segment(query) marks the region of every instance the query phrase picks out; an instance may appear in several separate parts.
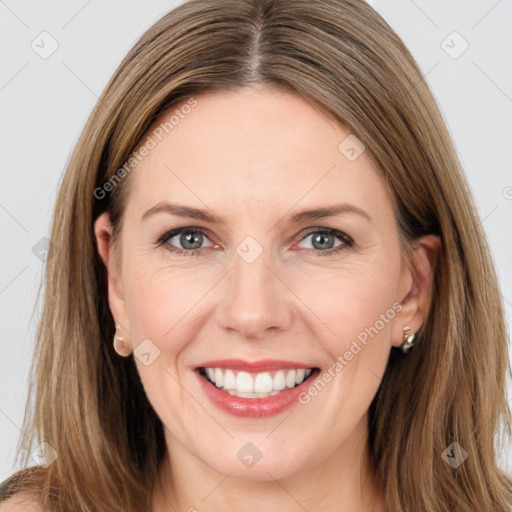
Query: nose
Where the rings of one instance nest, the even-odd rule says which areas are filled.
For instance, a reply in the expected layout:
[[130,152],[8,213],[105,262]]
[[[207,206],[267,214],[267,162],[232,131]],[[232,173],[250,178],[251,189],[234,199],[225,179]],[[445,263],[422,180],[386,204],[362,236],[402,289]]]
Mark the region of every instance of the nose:
[[269,264],[266,250],[257,259],[249,263],[235,253],[233,268],[224,280],[222,305],[218,310],[218,319],[221,327],[232,333],[237,333],[240,338],[251,341],[260,341],[266,339],[290,328],[293,317],[293,294],[282,278]]

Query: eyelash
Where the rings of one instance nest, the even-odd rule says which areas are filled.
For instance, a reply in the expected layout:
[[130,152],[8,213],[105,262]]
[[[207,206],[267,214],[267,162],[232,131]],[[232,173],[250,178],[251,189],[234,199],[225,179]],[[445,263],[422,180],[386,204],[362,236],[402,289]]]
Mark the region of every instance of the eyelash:
[[[199,233],[208,238],[208,232],[202,228],[190,227],[183,227],[167,231],[157,239],[156,246],[159,247],[166,245],[165,249],[177,254],[188,256],[198,256],[199,254],[204,248],[200,249],[188,250],[181,249],[166,243],[169,240],[175,236],[184,233]],[[299,240],[299,243],[312,234],[319,234],[333,236],[337,237],[343,243],[337,247],[322,251],[315,249],[308,249],[320,256],[326,256],[346,250],[350,248],[355,244],[351,237],[340,231],[330,228],[318,228],[310,231]]]

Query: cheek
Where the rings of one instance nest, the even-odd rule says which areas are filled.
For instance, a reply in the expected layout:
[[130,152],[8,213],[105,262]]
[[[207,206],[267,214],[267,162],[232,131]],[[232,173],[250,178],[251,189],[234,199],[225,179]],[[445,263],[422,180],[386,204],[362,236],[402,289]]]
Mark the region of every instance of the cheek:
[[[311,330],[315,332],[326,351],[335,356],[345,351],[352,340],[358,337],[363,338],[366,331],[376,325],[380,338],[388,332],[389,322],[384,325],[378,320],[391,309],[396,298],[396,287],[399,274],[399,259],[379,251],[368,258],[354,258],[335,268],[316,267],[309,265],[307,269],[297,268],[285,270],[281,276],[301,299],[294,306],[299,312],[298,322],[308,322]],[[126,298],[131,329],[138,337],[162,340],[173,338],[175,343],[184,327],[194,330],[192,319],[196,319],[196,324],[200,324],[198,316],[208,302],[208,311],[215,304],[219,304],[212,287],[223,274],[223,270],[187,262],[172,265],[167,263],[149,263],[142,258],[126,261],[125,274],[128,278]],[[201,299],[206,299],[201,307]]]
[[128,280],[126,299],[131,328],[140,335],[149,337],[153,336],[157,339],[163,339],[174,330],[179,329],[179,322],[193,313],[193,307],[208,290],[208,278],[197,272],[189,271],[183,266],[165,266],[161,264],[148,263],[142,260],[127,262],[126,273]]
[[[322,349],[329,357],[321,375],[322,383],[313,384],[302,400],[312,415],[317,418],[333,436],[342,439],[354,428],[368,408],[378,389],[387,364],[391,347],[391,326],[401,306],[396,300],[396,290],[399,266],[387,266],[388,273],[383,274],[383,265],[375,263],[338,272],[330,276],[315,280],[315,292],[309,293],[307,305],[322,321],[314,321],[317,326],[315,333]],[[312,283],[308,280],[298,295],[305,294]]]
[[397,309],[397,288],[400,268],[398,260],[381,258],[352,264],[327,272],[323,269],[296,283],[297,295],[305,298],[304,303],[314,314],[322,332],[326,333],[321,338],[325,349],[334,357],[345,351],[354,339],[364,340],[366,332],[371,331],[371,339],[383,339],[389,336],[391,324]]
[[[201,419],[195,406],[184,389],[182,379],[187,376],[183,371],[183,360],[181,355],[187,348],[187,344],[194,339],[201,326],[195,315],[198,302],[204,295],[210,286],[205,276],[192,271],[187,271],[182,265],[180,268],[151,263],[133,260],[127,262],[125,275],[129,277],[126,288],[127,309],[130,323],[130,334],[134,342],[135,355],[137,355],[137,344],[142,340],[149,339],[159,348],[158,356],[147,367],[141,359],[135,358],[139,374],[147,396],[157,414],[164,419],[164,423],[174,432],[186,433],[185,423],[199,424]],[[169,414],[169,410],[180,411],[180,414]]]

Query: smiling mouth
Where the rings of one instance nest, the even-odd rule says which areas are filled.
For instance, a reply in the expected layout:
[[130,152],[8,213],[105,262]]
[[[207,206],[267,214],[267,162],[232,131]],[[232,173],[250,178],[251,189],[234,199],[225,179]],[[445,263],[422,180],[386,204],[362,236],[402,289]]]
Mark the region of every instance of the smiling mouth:
[[319,372],[319,368],[311,368],[283,369],[256,373],[224,368],[199,367],[196,371],[207,381],[221,391],[227,394],[241,398],[265,398],[270,396],[274,396],[294,388],[315,376]]

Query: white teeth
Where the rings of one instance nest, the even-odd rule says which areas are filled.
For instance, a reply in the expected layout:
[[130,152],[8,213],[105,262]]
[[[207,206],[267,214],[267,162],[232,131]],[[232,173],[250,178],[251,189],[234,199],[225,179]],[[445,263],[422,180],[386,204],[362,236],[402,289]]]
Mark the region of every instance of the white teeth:
[[221,369],[216,367],[214,375],[215,377],[215,383],[217,387],[222,387],[223,385],[223,373]]
[[296,371],[294,370],[289,370],[286,376],[285,382],[287,387],[292,388],[295,386],[296,382]]
[[227,391],[230,395],[245,398],[265,398],[272,394],[270,393],[242,393],[238,392],[235,390],[229,390]]
[[252,377],[249,373],[241,371],[238,374],[236,378],[236,391],[243,393],[253,393],[254,382]]
[[273,381],[273,389],[277,391],[283,390],[286,386],[285,379],[285,374],[283,370],[278,370],[275,375]]
[[298,369],[282,370],[252,374],[248,372],[221,368],[204,368],[207,377],[216,387],[221,389],[231,395],[246,398],[264,398],[275,395],[286,389],[290,389],[300,384],[311,374],[312,370],[302,368]]
[[295,384],[299,384],[304,380],[305,374],[305,370],[303,369],[299,369],[296,371],[296,375]]
[[232,370],[227,370],[224,374],[223,385],[224,389],[229,390],[235,390],[236,388],[236,380],[235,375]]
[[243,398],[253,398],[257,397],[257,394],[252,393],[248,392],[237,392],[237,396]]
[[254,381],[254,393],[270,393],[273,389],[273,379],[268,372],[258,373]]

